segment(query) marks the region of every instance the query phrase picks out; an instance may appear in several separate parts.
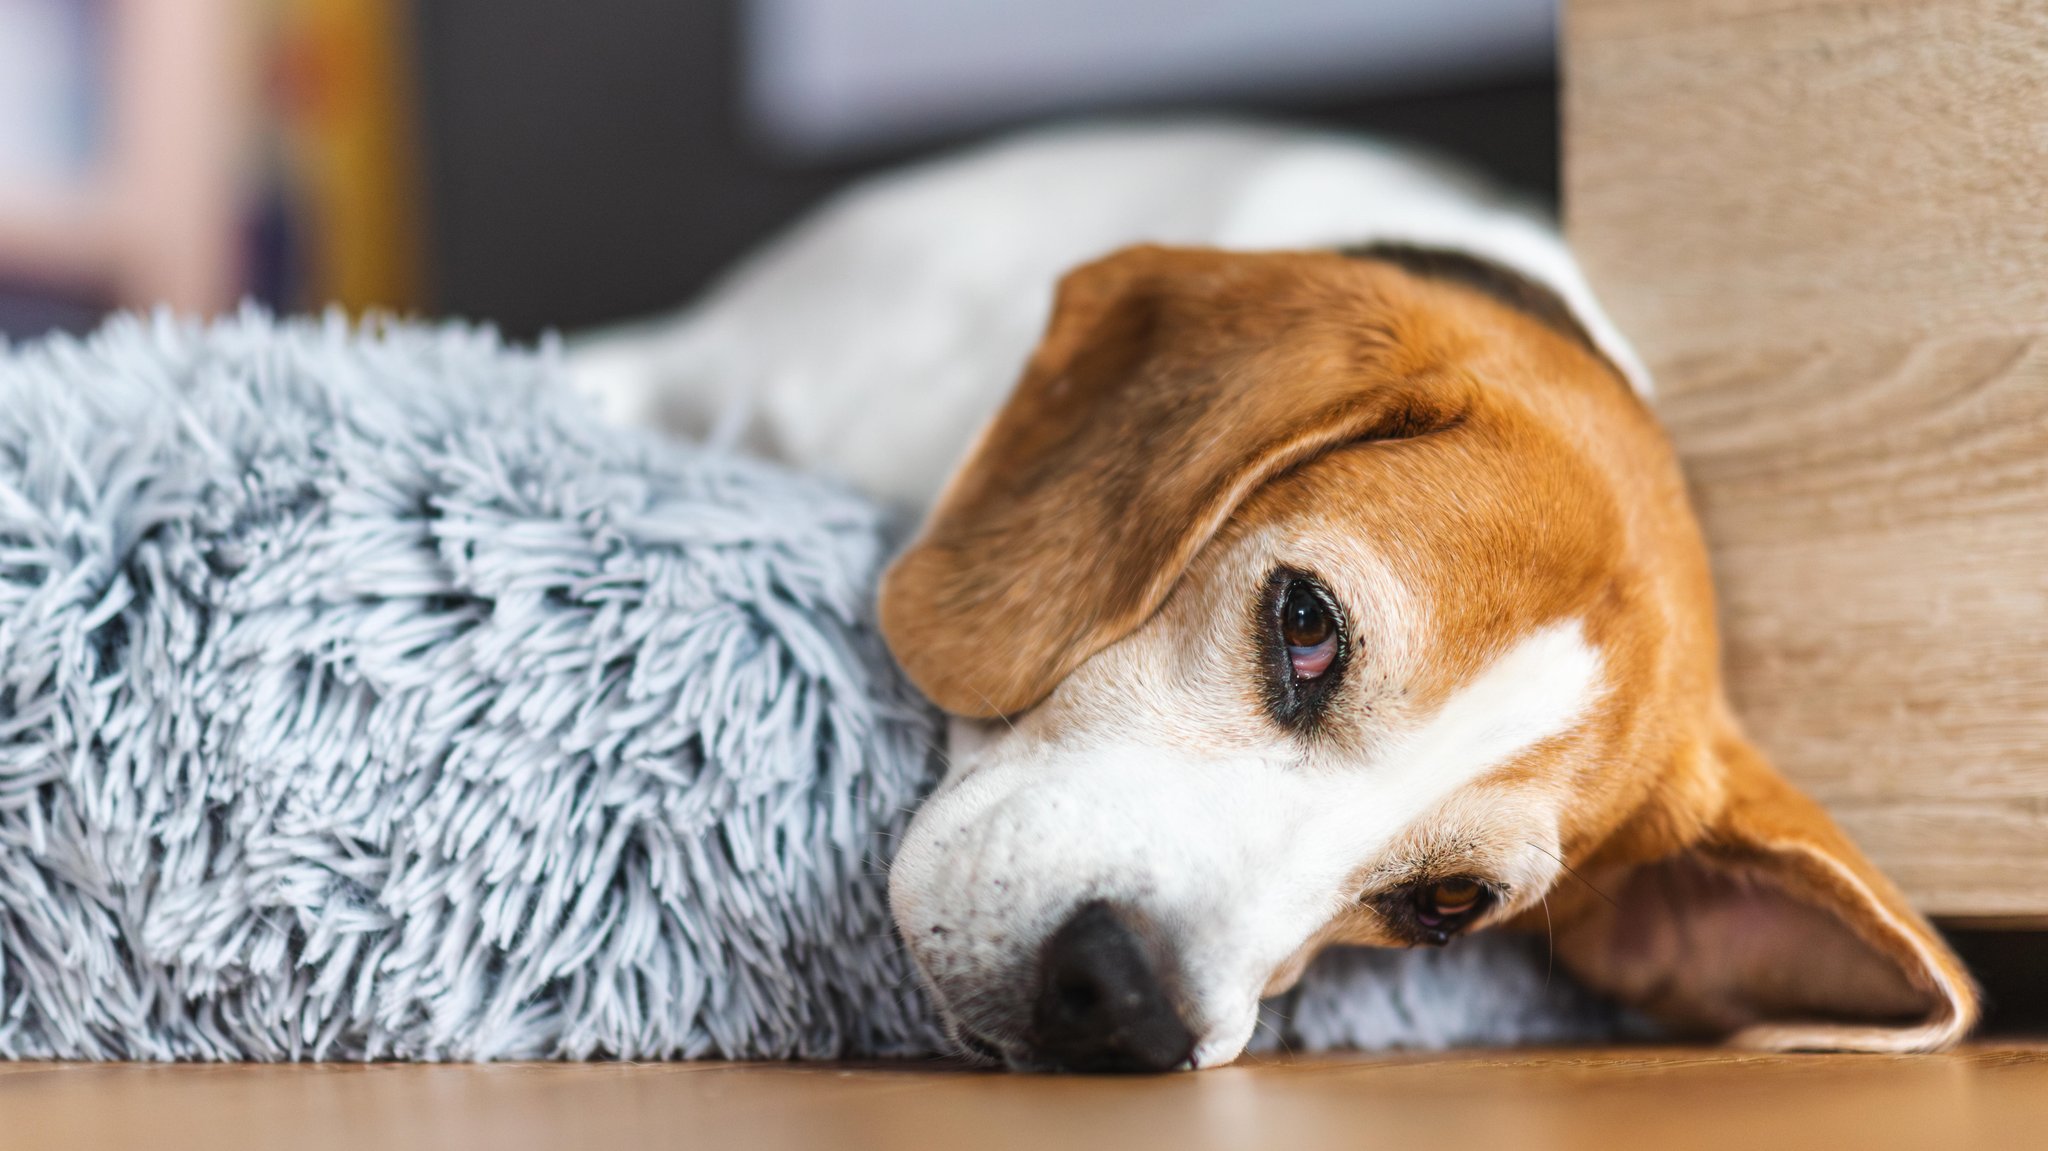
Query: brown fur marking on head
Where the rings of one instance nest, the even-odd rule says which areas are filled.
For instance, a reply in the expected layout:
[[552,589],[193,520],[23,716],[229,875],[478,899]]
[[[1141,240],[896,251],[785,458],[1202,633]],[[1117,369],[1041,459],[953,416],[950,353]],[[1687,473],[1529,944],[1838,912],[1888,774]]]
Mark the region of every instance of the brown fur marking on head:
[[1464,402],[1460,380],[1422,378],[1399,337],[1376,325],[1378,281],[1347,261],[1328,255],[1315,275],[1302,275],[1301,256],[1233,256],[1204,252],[1137,247],[1081,268],[1063,280],[1048,333],[1015,392],[941,498],[921,537],[890,571],[882,587],[881,620],[899,659],[918,685],[949,711],[980,716],[1014,713],[1040,700],[1072,668],[1143,621],[1161,602],[1192,557],[1244,497],[1271,477],[1345,442],[1415,436],[1457,421]]
[[[1247,541],[1283,537],[1295,553],[1370,551],[1426,608],[1408,627],[1417,663],[1377,698],[1419,716],[1532,628],[1575,620],[1601,662],[1599,704],[1566,735],[1546,741],[1412,827],[1362,880],[1420,867],[1501,867],[1515,829],[1541,823],[1548,905],[1523,910],[1523,926],[1555,930],[1559,957],[1586,981],[1669,1021],[1759,1046],[1902,1050],[1952,1045],[1976,1020],[1976,993],[1953,953],[1828,818],[1742,739],[1724,701],[1706,554],[1669,442],[1578,327],[1432,264],[1321,253],[1241,254],[1138,247],[1082,268],[1064,280],[1047,335],[1017,388],[882,589],[882,624],[893,651],[918,685],[950,712],[987,717],[1030,709],[1100,654],[1126,682],[1147,671],[1123,642],[1143,628],[1172,628],[1181,650],[1242,650],[1243,588],[1263,578],[1222,561]],[[1085,692],[1046,705],[1061,731],[1118,722]],[[1363,911],[1338,915],[1315,940],[1388,943]],[[1347,754],[1341,707],[1322,754]]]

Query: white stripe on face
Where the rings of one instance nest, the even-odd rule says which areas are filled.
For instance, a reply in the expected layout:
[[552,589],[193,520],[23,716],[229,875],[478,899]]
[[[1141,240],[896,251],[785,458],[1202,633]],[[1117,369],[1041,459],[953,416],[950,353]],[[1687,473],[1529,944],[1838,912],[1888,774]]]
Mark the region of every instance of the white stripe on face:
[[[1139,732],[1166,722],[1199,729],[1206,714],[1222,730],[1243,731],[1244,716],[1222,716],[1216,701],[1140,692],[1150,716],[1133,716],[1131,694],[1116,695],[1091,725],[1087,668],[1056,725],[1025,721],[1017,731],[997,731],[979,746],[956,746],[956,774],[916,818],[891,873],[892,901],[901,931],[948,1005],[978,1034],[1014,1042],[1028,1017],[1038,945],[1076,904],[1102,898],[1136,908],[1170,940],[1198,1045],[1197,1065],[1229,1061],[1249,1036],[1258,998],[1274,972],[1358,895],[1348,886],[1362,870],[1379,865],[1392,842],[1474,783],[1579,724],[1600,695],[1601,660],[1574,619],[1527,634],[1417,724],[1380,734],[1372,754],[1350,762],[1330,762],[1283,735],[1258,748],[1221,736],[1211,745],[1234,750],[1203,754],[1199,730],[1172,741],[1109,739],[1099,726]],[[1530,836],[1550,839],[1555,829],[1531,829]]]

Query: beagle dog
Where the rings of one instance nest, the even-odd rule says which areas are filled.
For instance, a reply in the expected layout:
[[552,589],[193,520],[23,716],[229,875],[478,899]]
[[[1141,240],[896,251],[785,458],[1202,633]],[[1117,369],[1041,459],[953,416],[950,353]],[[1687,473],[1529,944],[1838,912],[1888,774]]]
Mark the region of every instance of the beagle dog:
[[880,588],[879,622],[906,673],[954,719],[947,776],[912,821],[889,876],[895,920],[958,1043],[972,1056],[1021,1068],[1155,1070],[1228,1064],[1252,1035],[1260,999],[1287,988],[1321,947],[1432,947],[1481,929],[1549,931],[1561,966],[1676,1030],[1758,1048],[1919,1051],[1952,1045],[1976,1019],[1975,989],[1955,956],[1858,849],[1745,738],[1722,693],[1709,564],[1676,460],[1648,405],[1649,376],[1598,306],[1554,231],[1437,165],[1377,145],[1268,127],[1100,127],[1041,134],[868,185],[801,227],[677,322],[593,340],[575,351],[578,377],[619,416],[746,441],[927,513]]

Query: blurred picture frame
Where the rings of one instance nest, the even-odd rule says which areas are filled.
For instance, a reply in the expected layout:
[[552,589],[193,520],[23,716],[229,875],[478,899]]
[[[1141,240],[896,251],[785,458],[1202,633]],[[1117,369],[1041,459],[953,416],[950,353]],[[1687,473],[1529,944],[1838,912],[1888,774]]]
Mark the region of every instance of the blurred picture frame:
[[[18,163],[0,183],[0,279],[110,306],[168,305],[182,311],[210,313],[232,305],[243,284],[244,147],[254,116],[253,27],[240,0],[0,0],[0,32],[31,30],[45,75],[46,95],[20,93],[32,112],[71,117],[72,147],[62,163]],[[53,128],[24,129],[50,137]]]

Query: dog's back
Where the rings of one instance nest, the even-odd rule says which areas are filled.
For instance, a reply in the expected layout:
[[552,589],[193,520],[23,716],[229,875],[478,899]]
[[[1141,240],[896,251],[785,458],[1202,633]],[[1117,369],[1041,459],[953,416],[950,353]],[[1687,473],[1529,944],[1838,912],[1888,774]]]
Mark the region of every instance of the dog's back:
[[599,334],[575,343],[571,361],[578,380],[616,418],[685,434],[730,436],[763,453],[835,475],[873,495],[913,508],[927,507],[975,434],[1007,394],[1046,323],[1055,282],[1071,266],[1139,241],[1250,250],[1318,248],[1394,240],[1465,252],[1510,266],[1558,292],[1608,355],[1642,388],[1648,383],[1639,363],[1599,309],[1563,244],[1540,214],[1497,196],[1482,183],[1433,158],[1354,138],[1245,123],[1072,127],[1033,133],[859,185],[741,266],[703,300],[678,316]]

